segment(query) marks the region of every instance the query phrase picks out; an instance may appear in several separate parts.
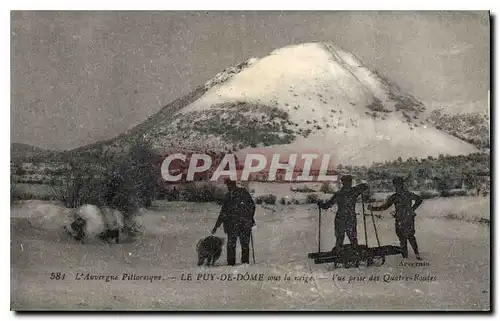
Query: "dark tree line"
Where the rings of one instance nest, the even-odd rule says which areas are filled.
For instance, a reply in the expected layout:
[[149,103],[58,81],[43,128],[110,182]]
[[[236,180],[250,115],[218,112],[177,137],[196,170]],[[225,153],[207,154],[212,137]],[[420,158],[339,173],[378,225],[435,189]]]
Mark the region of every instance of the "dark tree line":
[[53,190],[58,194],[58,199],[63,202],[66,207],[75,208],[85,204],[90,204],[98,206],[106,206],[120,211],[124,214],[125,224],[132,221],[139,208],[150,206],[156,192],[155,178],[159,169],[154,166],[153,160],[155,156],[152,146],[148,141],[140,140],[134,142],[126,153],[118,154],[105,154],[90,160],[73,159],[71,164],[71,168],[63,186]]
[[476,189],[490,174],[490,155],[486,153],[475,153],[470,155],[449,156],[441,155],[436,158],[430,156],[426,158],[422,159],[411,158],[406,160],[399,159],[395,161],[390,161],[382,163],[376,163],[369,167],[363,166],[354,167],[350,166],[341,167],[344,171],[349,172],[360,179],[365,179],[370,181],[375,191],[389,191],[392,187],[390,181],[393,177],[398,176],[404,177],[409,188],[417,190],[434,189],[442,191],[465,187],[467,189]]

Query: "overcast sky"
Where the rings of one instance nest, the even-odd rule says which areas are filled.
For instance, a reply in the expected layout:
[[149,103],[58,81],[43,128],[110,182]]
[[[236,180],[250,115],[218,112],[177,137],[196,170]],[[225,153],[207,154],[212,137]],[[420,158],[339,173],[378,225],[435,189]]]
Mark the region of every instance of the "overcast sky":
[[279,47],[303,42],[330,41],[355,54],[369,67],[374,68],[405,90],[425,102],[465,102],[486,101],[489,84],[489,13],[457,12],[299,12],[31,12],[18,12],[11,13],[11,140],[51,149],[69,149],[114,136],[138,124],[173,100],[188,93],[223,69],[254,56],[260,57]]

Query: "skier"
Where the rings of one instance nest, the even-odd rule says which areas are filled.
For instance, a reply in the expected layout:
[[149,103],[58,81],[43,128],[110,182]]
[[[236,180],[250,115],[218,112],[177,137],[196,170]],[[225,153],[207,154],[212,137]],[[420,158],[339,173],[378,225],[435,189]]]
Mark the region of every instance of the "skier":
[[[400,241],[403,259],[408,257],[407,241],[409,242],[416,256],[417,260],[421,260],[415,235],[415,210],[421,205],[422,201],[421,197],[405,189],[403,179],[399,177],[392,179],[397,193],[391,195],[384,204],[377,206],[368,205],[368,209],[374,211],[384,211],[394,204],[395,208],[395,231]],[[412,205],[412,200],[415,203]]]
[[250,250],[249,246],[253,224],[255,225],[254,217],[255,211],[255,204],[251,196],[247,190],[243,188],[237,187],[236,182],[231,180],[226,180],[226,184],[228,188],[228,192],[225,196],[219,217],[211,233],[215,234],[220,225],[223,224],[224,232],[228,235],[227,248],[227,261],[228,265],[235,265],[236,261],[236,245],[238,238],[242,249],[241,260],[242,264],[249,263],[249,254]]
[[339,248],[343,246],[345,235],[346,233],[352,246],[358,246],[357,235],[357,223],[355,207],[358,196],[369,191],[368,185],[363,183],[352,187],[352,176],[346,175],[341,177],[342,186],[340,190],[336,192],[330,200],[325,202],[319,201],[318,206],[323,209],[328,209],[336,203],[338,208],[335,218],[335,231],[336,241],[335,248]]

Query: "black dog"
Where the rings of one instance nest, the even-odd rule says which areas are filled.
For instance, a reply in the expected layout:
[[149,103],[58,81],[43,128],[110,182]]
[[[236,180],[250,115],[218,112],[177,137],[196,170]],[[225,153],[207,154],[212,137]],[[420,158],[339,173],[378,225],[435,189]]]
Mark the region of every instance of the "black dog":
[[106,241],[109,243],[114,240],[118,245],[120,236],[120,231],[117,227],[116,229],[107,229],[99,234],[99,238],[104,241]]
[[212,265],[213,266],[216,261],[221,257],[222,249],[225,239],[213,236],[209,236],[205,238],[198,241],[196,248],[198,255],[198,266],[202,265],[207,259],[206,266]]
[[83,242],[85,238],[85,234],[86,222],[85,220],[79,217],[77,219],[71,223],[71,227],[72,229],[76,234],[72,235],[75,239],[75,240]]
[[[86,236],[85,231],[87,223],[82,217],[77,217],[71,224],[71,229],[76,233],[70,233],[76,241],[84,242]],[[103,241],[107,241],[109,243],[114,240],[117,244],[119,243],[120,231],[117,227],[114,229],[107,229],[99,234],[99,238]]]

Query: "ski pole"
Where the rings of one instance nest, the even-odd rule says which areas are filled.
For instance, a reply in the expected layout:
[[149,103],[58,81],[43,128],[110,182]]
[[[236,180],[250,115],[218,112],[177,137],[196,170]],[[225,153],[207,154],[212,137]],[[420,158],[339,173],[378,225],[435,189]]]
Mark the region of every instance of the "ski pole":
[[321,213],[322,215],[321,207],[319,207],[319,212],[318,229],[318,253],[321,252]]
[[370,212],[371,214],[374,227],[375,234],[376,236],[378,247],[380,247],[380,244],[377,228],[373,213],[370,209]]
[[254,247],[253,238],[253,234],[252,229],[250,235],[252,250],[253,264],[255,264],[255,256]]
[[365,205],[363,197],[362,199],[362,205],[363,219],[364,229],[365,239],[365,243],[368,248],[367,230],[366,225]]

